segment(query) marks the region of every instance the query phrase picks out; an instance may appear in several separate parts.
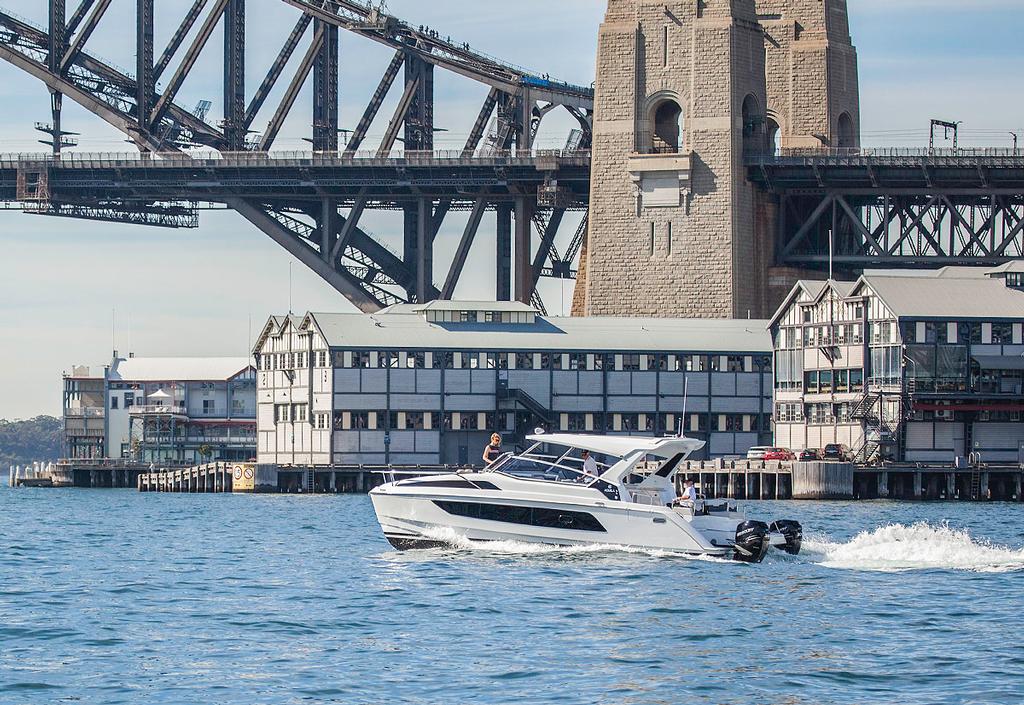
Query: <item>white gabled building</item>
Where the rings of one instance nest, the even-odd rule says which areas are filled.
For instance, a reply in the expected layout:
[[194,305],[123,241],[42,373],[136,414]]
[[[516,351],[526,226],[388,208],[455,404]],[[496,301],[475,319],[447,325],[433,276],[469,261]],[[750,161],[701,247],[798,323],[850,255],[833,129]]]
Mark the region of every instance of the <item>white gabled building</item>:
[[862,463],[888,459],[909,462],[952,463],[956,458],[978,453],[984,462],[1015,463],[1024,459],[1024,329],[1024,261],[989,269],[951,267],[925,272],[869,271],[856,282],[798,282],[771,321],[775,366],[775,443],[794,448],[820,448],[833,442],[848,445]]
[[555,430],[650,434],[674,432],[682,422],[688,435],[707,440],[709,457],[744,455],[749,447],[771,441],[771,357],[766,321],[747,321],[546,317],[527,305],[507,302],[435,302],[422,305],[397,305],[373,315],[317,313],[269,319],[253,349],[258,369],[258,462],[285,467],[375,465],[464,464],[478,462],[491,431],[499,432],[510,446],[538,426]]

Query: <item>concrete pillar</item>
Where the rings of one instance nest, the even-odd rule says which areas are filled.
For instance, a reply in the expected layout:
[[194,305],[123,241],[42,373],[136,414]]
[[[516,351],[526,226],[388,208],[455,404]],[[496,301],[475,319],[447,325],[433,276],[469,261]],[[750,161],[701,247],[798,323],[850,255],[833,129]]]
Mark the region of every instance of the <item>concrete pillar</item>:
[[980,494],[979,499],[984,500],[990,499],[990,477],[988,472],[981,472]]
[[336,472],[332,470],[329,474],[329,480],[328,478],[329,488],[330,493],[337,493],[337,476]]
[[956,498],[956,476],[955,472],[949,472],[945,474],[946,486],[946,499],[951,500]]
[[884,499],[889,498],[889,476],[888,472],[878,472],[877,479],[878,497]]
[[1022,496],[1022,475],[1019,473],[1013,475],[1014,499],[1019,502],[1023,501]]
[[922,472],[915,472],[913,475],[913,498],[919,501],[922,497]]

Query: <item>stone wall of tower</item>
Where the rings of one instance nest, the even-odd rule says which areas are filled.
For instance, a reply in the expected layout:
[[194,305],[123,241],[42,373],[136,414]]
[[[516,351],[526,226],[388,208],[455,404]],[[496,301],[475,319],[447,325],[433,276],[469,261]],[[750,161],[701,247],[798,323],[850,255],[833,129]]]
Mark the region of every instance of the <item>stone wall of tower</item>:
[[[850,37],[847,0],[756,0],[757,10],[766,33],[766,70],[769,116],[779,124],[782,148],[857,147],[860,142],[860,116],[857,54]],[[840,134],[840,119],[844,113],[850,116],[852,133],[843,140]]]
[[[743,164],[744,133],[743,104],[750,95],[758,113],[767,105],[764,43],[753,0],[611,0],[599,37],[589,237],[582,309],[588,315],[727,317],[757,316],[766,314],[767,265],[755,236],[755,191],[746,179]],[[664,100],[674,100],[683,110],[682,152],[692,154],[678,205],[656,205],[639,196],[633,157],[651,146],[654,109]]]

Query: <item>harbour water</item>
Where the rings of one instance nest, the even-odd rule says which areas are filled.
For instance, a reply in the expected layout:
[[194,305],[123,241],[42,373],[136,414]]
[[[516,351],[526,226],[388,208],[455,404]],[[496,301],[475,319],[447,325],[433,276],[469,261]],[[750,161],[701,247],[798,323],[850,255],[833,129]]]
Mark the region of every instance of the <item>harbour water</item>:
[[1016,703],[1024,683],[1024,504],[752,503],[752,515],[801,518],[810,536],[802,557],[772,557],[759,566],[608,549],[558,549],[509,544],[399,554],[382,539],[367,496],[151,495],[129,491],[0,489],[0,703],[425,703],[715,703],[863,704]]

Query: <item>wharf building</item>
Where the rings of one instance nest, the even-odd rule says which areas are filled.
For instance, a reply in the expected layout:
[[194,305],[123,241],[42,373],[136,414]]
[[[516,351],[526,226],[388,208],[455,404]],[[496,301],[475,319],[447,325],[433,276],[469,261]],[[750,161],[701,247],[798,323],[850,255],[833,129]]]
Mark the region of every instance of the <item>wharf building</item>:
[[479,464],[491,432],[501,433],[506,448],[516,447],[535,429],[641,435],[673,433],[682,425],[688,436],[706,440],[705,457],[740,455],[771,438],[771,344],[764,320],[690,320],[546,317],[528,305],[510,302],[434,302],[420,305],[400,304],[376,314],[311,313],[270,318],[256,343],[258,462],[283,469],[333,466]]
[[64,433],[62,455],[70,461],[121,459],[142,463],[189,465],[219,460],[252,460],[255,456],[256,385],[255,368],[247,358],[171,358],[119,357],[115,351],[111,364],[100,367],[75,366],[63,379],[63,405]]
[[952,465],[958,460],[1011,465],[1024,464],[1024,338],[1024,261],[989,269],[950,267],[928,272],[868,271],[855,282],[802,281],[796,285],[771,322],[775,362],[775,443],[795,448],[820,448],[832,442],[847,445],[859,463],[869,464],[887,461]]

